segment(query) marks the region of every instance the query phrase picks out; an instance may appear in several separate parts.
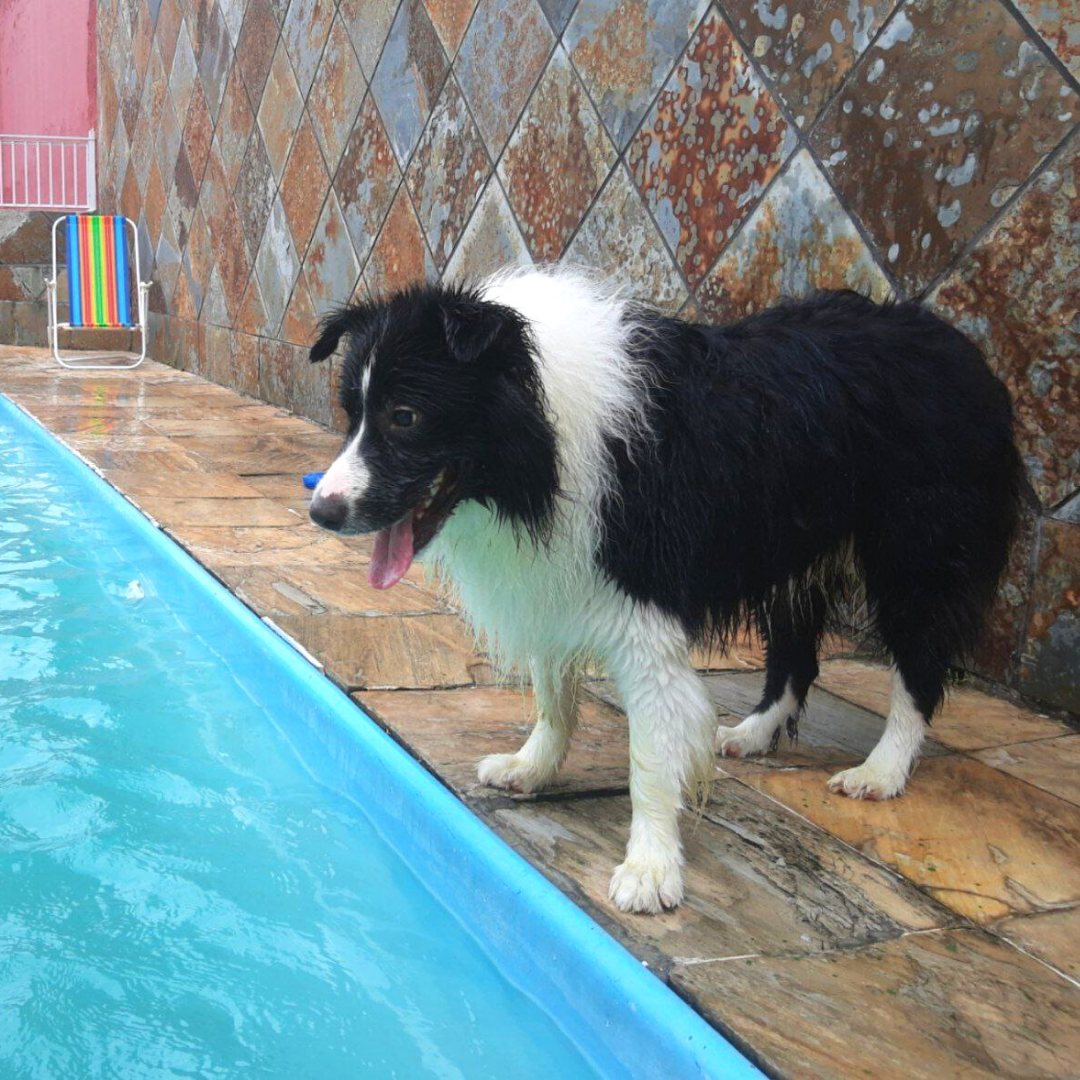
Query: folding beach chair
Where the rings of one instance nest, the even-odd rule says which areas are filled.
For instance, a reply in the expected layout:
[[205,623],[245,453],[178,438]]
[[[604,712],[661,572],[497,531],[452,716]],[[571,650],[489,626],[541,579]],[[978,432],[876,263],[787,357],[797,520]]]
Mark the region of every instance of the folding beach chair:
[[[56,360],[65,367],[75,369],[126,369],[136,367],[145,359],[147,295],[151,283],[141,281],[136,225],[127,217],[108,215],[68,215],[58,217],[52,229],[52,278],[48,282],[49,342]],[[108,359],[132,359],[128,354],[117,352],[81,354],[67,361],[58,353],[59,330],[78,331],[103,329],[140,331],[141,349],[138,358],[128,363],[92,363]],[[57,260],[57,230],[62,227],[66,235],[69,321],[60,323],[57,312],[58,265]],[[134,256],[134,275],[132,279],[125,225],[131,228],[130,249]]]

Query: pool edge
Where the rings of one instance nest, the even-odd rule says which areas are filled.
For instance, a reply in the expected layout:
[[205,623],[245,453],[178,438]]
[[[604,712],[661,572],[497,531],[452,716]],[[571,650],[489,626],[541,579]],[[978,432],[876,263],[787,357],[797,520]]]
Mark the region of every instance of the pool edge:
[[[733,1077],[762,1075],[739,1051],[587,914],[496,834],[371,717],[206,568],[74,450],[50,432],[27,410],[0,392],[0,414],[9,413],[13,425],[46,447],[59,466],[79,473],[154,552],[242,633],[253,637],[262,655],[281,665],[280,676],[318,707],[317,723],[325,726],[287,732],[306,766],[309,760],[297,741],[324,756],[339,748],[359,750],[376,769],[353,779],[369,793],[377,789],[389,802],[362,806],[384,833],[409,835],[409,827],[423,829],[428,840],[450,837],[468,860],[447,862],[434,875],[452,890],[490,886],[483,894],[501,906],[496,920],[489,911],[485,929],[494,924],[517,931],[537,929],[559,947],[552,953],[543,948],[545,941],[528,938],[520,947],[530,966],[542,969],[565,963],[561,983],[582,979],[569,1004],[610,1053],[635,1075]],[[457,918],[465,920],[474,892],[438,898]],[[496,931],[491,940],[501,968],[509,958],[507,945],[499,946]],[[406,851],[393,844],[421,877],[428,877]],[[551,987],[559,993],[560,980],[548,971]],[[386,805],[394,805],[402,816],[390,818]]]

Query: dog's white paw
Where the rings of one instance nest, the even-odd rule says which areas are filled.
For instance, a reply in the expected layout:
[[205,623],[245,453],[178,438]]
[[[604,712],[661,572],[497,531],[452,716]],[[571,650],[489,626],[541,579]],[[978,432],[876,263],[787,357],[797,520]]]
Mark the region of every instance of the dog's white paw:
[[493,754],[482,759],[479,763],[477,773],[481,784],[525,794],[535,791],[547,785],[552,779],[550,771],[540,767],[520,754]]
[[844,770],[834,775],[828,782],[829,790],[836,794],[843,794],[851,798],[875,801],[885,800],[898,796],[903,792],[907,777],[901,770],[880,768],[868,761],[859,766]]
[[681,868],[677,861],[644,862],[628,859],[614,870],[610,883],[609,897],[623,912],[656,914],[679,905],[684,897]]
[[754,717],[749,717],[735,727],[718,726],[716,744],[721,756],[729,758],[740,758],[763,754],[769,751],[774,733],[765,725],[756,722]]

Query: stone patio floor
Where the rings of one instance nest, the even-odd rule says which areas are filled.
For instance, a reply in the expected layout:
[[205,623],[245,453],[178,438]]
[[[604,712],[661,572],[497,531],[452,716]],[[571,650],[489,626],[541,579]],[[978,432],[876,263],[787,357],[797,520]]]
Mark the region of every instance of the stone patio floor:
[[[455,615],[414,569],[399,587],[380,594],[365,585],[370,542],[321,534],[308,520],[301,474],[327,465],[339,447],[339,436],[259,401],[154,362],[127,373],[63,372],[43,350],[0,348],[0,389],[63,440],[241,598],[316,657],[330,677],[503,837],[769,1073],[801,1077],[1080,1076],[1080,734],[1067,723],[968,688],[955,688],[905,798],[885,803],[854,802],[826,792],[827,776],[868,753],[881,729],[889,684],[886,669],[832,651],[811,697],[798,744],[764,760],[718,761],[711,802],[697,826],[687,825],[687,903],[659,917],[622,915],[606,899],[608,876],[620,857],[629,822],[626,726],[607,683],[590,683],[581,730],[556,789],[537,797],[505,797],[475,783],[475,763],[484,753],[515,750],[528,732],[529,694],[498,686]],[[749,644],[728,655],[698,657],[720,714],[742,717],[753,707],[761,682],[761,652]]]

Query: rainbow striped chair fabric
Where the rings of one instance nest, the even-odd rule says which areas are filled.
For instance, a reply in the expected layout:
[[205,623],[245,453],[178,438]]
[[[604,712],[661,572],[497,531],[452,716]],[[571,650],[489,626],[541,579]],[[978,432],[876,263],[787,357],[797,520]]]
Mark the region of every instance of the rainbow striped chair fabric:
[[[112,215],[69,215],[58,217],[53,226],[52,241],[53,277],[47,282],[49,294],[49,340],[55,359],[65,367],[103,369],[134,368],[145,358],[147,293],[150,283],[141,281],[136,227],[129,218]],[[124,353],[81,353],[66,359],[59,354],[58,331],[119,330],[139,330],[142,347],[137,358]],[[57,307],[58,262],[57,257],[57,233],[62,229],[66,242],[66,263],[69,309],[69,321],[59,322]],[[123,363],[98,363],[109,359],[128,361]]]

